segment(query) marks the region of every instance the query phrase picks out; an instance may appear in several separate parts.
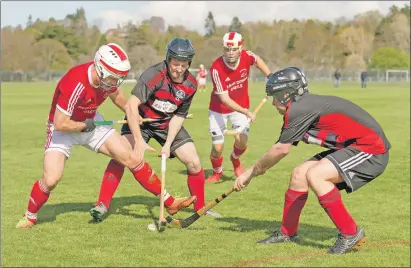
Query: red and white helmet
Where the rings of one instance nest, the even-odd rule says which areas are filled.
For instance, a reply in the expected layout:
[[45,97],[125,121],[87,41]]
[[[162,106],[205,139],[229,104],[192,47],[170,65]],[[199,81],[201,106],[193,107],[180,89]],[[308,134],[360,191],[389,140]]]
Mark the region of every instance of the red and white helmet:
[[223,55],[225,62],[232,64],[236,64],[238,61],[240,57],[242,49],[242,36],[240,33],[234,32],[229,32],[224,35],[223,40],[223,45],[224,51]]
[[242,36],[240,33],[234,32],[229,32],[225,34],[223,38],[223,47],[232,48],[242,48],[242,43],[243,41]]
[[110,89],[118,87],[124,80],[126,78],[131,67],[128,57],[125,51],[118,45],[114,43],[109,43],[109,44],[101,46],[96,53],[94,59],[94,65],[96,69],[98,75],[100,79],[100,87],[104,89]]

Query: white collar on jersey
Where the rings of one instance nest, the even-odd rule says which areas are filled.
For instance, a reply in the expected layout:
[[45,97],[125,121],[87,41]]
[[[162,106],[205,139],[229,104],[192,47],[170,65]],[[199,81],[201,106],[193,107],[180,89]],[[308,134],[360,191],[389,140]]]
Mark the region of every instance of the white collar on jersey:
[[88,79],[91,86],[95,88],[98,88],[99,86],[94,84],[92,80],[91,73],[91,69],[93,65],[93,64],[89,66],[88,71]]

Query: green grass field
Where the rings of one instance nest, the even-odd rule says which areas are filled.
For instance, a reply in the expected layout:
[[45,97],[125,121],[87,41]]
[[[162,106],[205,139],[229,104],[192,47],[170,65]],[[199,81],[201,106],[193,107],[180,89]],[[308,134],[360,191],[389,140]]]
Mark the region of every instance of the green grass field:
[[[89,224],[90,217],[88,211],[97,200],[101,179],[109,159],[80,147],[73,150],[62,180],[52,193],[48,202],[40,211],[37,225],[28,230],[16,230],[15,225],[25,211],[33,182],[41,176],[47,117],[55,84],[49,83],[3,83],[1,101],[1,161],[1,266],[69,267],[92,266],[130,267],[145,266],[216,267],[285,266],[316,267],[320,266],[381,267],[410,267],[410,88],[408,84],[369,84],[367,89],[361,89],[359,84],[342,84],[341,89],[334,89],[331,83],[313,83],[309,85],[312,93],[337,95],[349,99],[362,106],[379,121],[392,145],[389,164],[385,173],[368,185],[349,195],[342,191],[343,201],[358,224],[366,230],[367,241],[359,252],[338,256],[326,255],[327,248],[333,244],[338,232],[319,204],[314,194],[310,193],[301,217],[299,233],[303,244],[257,245],[256,241],[267,236],[281,225],[282,209],[290,173],[294,166],[307,159],[323,148],[302,144],[292,149],[290,155],[263,176],[254,179],[250,186],[240,193],[234,193],[214,208],[225,217],[219,218],[203,217],[189,228],[181,230],[168,227],[164,233],[153,233],[146,230],[147,225],[156,220],[159,213],[159,201],[141,187],[127,170],[114,197],[109,217],[100,224]],[[283,120],[272,106],[270,101],[263,107],[251,129],[249,147],[242,159],[247,168],[260,156],[277,140]],[[204,168],[209,175],[211,171],[209,156],[211,141],[208,131],[208,114],[209,92],[196,95],[190,111],[195,116],[195,120],[187,120],[185,125],[193,137]],[[168,190],[176,196],[188,196],[184,166],[176,159],[168,161],[166,185]],[[206,202],[210,201],[230,188],[234,181],[229,155],[232,149],[232,137],[226,140],[224,167],[225,176],[222,182],[212,185],[206,185]],[[122,119],[121,112],[108,100],[100,110],[107,120]],[[253,84],[250,91],[252,107],[256,106],[264,95],[264,84]],[[160,159],[154,153],[146,153],[146,159],[159,175]],[[189,209],[176,214],[181,218],[189,216],[193,211]],[[128,95],[133,85],[129,84],[122,87]],[[157,149],[161,149],[157,143],[150,142]]]

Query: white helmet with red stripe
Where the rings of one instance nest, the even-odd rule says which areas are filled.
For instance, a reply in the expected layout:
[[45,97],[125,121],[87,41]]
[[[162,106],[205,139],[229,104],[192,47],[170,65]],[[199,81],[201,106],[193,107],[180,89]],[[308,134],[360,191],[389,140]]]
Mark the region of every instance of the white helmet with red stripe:
[[223,40],[224,56],[224,60],[228,63],[237,63],[238,60],[241,54],[242,47],[243,41],[242,36],[240,33],[234,32],[229,32],[224,35]]
[[115,88],[119,86],[124,80],[126,78],[131,67],[128,57],[125,51],[118,45],[114,43],[109,43],[109,44],[101,46],[96,53],[94,59],[94,65],[96,69],[98,75],[100,79],[100,87],[107,90]]

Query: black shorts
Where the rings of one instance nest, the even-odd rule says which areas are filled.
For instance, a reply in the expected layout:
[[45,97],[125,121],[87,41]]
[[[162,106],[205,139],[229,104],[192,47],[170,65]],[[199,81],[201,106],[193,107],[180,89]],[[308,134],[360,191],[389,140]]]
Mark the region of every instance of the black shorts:
[[340,190],[345,190],[348,194],[358,189],[371,181],[383,173],[388,164],[389,158],[389,152],[375,155],[366,153],[352,147],[348,147],[338,150],[330,150],[322,152],[312,157],[310,161],[320,160],[325,157],[331,161],[337,169],[344,180],[344,182],[339,183],[335,186]]
[[[165,129],[152,128],[148,123],[143,123],[140,127],[142,136],[146,143],[148,143],[152,137],[162,146],[165,144],[167,137],[168,131],[168,127]],[[191,137],[183,126],[177,134],[174,140],[171,145],[170,152],[171,150],[170,159],[175,157],[174,151],[183,145],[189,142],[193,142]],[[120,132],[122,136],[123,135],[131,134],[131,130],[129,128],[128,124],[123,124]]]

